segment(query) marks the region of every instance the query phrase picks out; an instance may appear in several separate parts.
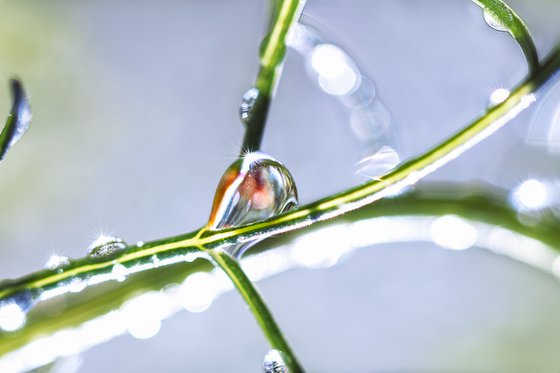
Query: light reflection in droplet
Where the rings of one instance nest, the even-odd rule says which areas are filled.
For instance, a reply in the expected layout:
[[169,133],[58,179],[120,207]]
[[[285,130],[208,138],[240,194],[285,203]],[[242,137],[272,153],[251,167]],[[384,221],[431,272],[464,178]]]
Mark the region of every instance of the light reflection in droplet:
[[498,31],[507,31],[508,29],[506,25],[491,11],[484,9],[483,12],[483,17],[486,23],[492,28]]
[[126,248],[126,244],[121,238],[113,236],[101,235],[92,243],[88,249],[88,255],[92,257],[99,257],[109,255]]
[[[216,190],[213,204],[207,228],[212,230],[216,229],[240,226],[254,222],[264,220],[287,211],[297,206],[298,202],[297,188],[294,179],[288,170],[283,164],[267,154],[260,152],[250,152],[242,156],[227,169],[221,179]],[[231,246],[225,249],[229,254],[236,258],[241,257],[246,250],[257,242],[254,241]]]
[[241,103],[239,107],[239,115],[242,122],[247,126],[253,114],[254,109],[259,95],[259,91],[255,88],[251,88],[243,94]]
[[288,373],[289,371],[286,365],[285,360],[281,351],[274,349],[270,349],[265,355],[263,361],[263,373]]
[[448,215],[435,219],[430,228],[430,231],[433,242],[442,247],[454,250],[463,250],[472,246],[476,243],[478,236],[477,230],[467,221],[457,216],[452,215]]

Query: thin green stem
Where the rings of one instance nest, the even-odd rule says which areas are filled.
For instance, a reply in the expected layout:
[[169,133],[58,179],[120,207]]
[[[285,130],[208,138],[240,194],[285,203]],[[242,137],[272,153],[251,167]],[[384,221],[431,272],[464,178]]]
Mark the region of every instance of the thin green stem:
[[393,192],[406,185],[412,184],[484,139],[528,106],[534,91],[560,70],[560,47],[556,47],[547,60],[537,72],[528,78],[502,103],[490,109],[464,129],[452,137],[419,156],[399,166],[381,179],[370,182],[326,198],[264,221],[240,227],[214,231],[197,231],[174,237],[148,242],[141,247],[133,246],[107,257],[92,258],[88,257],[74,261],[61,272],[57,270],[43,270],[22,278],[0,283],[0,299],[24,290],[35,290],[40,291],[57,287],[73,279],[110,273],[115,264],[120,264],[127,268],[133,268],[141,264],[150,263],[155,256],[161,259],[170,258],[191,258],[202,253],[197,247],[211,248],[222,247],[263,238],[298,229],[363,207]]
[[251,110],[250,114],[245,122],[246,130],[241,153],[260,150],[263,135],[266,121],[271,101],[275,93],[278,82],[281,74],[287,47],[287,39],[291,28],[298,20],[302,12],[305,0],[278,0],[274,5],[274,9],[268,32],[261,44],[259,54],[260,60],[259,70],[255,82],[255,87],[258,92]]
[[427,151],[395,168],[381,178],[301,207],[288,213],[242,227],[219,231],[207,231],[201,237],[201,243],[207,247],[227,246],[233,243],[244,242],[296,229],[355,210],[391,194],[408,185],[412,185],[421,179],[457,157],[492,134],[532,104],[535,100],[534,92],[560,70],[560,45],[557,45],[539,69],[513,90],[507,99],[500,104],[492,107],[462,130]]
[[272,348],[276,349],[283,352],[289,372],[303,372],[303,370],[279,327],[265,303],[262,297],[240,266],[237,261],[221,250],[210,250],[209,254],[219,267],[226,273],[249,307],[270,344]]
[[[419,185],[412,191],[397,198],[388,198],[336,218],[327,222],[323,222],[261,242],[250,251],[251,255],[275,249],[282,245],[289,244],[319,229],[325,229],[330,224],[339,224],[364,221],[375,217],[404,216],[440,216],[451,214],[459,216],[471,222],[481,222],[493,226],[498,226],[521,235],[532,238],[560,251],[560,221],[552,214],[543,214],[537,226],[527,226],[518,221],[518,212],[508,204],[508,196],[506,192],[489,186],[446,184]],[[212,265],[206,260],[201,259],[190,262],[183,262],[153,269],[131,276],[121,283],[114,281],[92,288],[87,291],[66,296],[63,302],[65,306],[56,313],[49,311],[50,305],[31,311],[25,327],[16,333],[0,334],[0,356],[16,350],[40,336],[50,335],[62,330],[75,327],[118,308],[128,299],[136,294],[151,290],[159,290],[172,283],[180,283],[189,275],[196,272],[212,270]]]

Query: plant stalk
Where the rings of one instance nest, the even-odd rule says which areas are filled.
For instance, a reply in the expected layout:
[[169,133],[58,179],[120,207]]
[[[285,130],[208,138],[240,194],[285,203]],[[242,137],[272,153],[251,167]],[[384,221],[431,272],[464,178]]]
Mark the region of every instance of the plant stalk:
[[285,361],[290,373],[298,373],[303,372],[303,370],[282,332],[259,292],[240,266],[239,263],[223,250],[210,250],[209,254],[216,264],[219,267],[226,273],[249,307],[261,329],[264,333],[271,347],[284,353]]
[[255,87],[258,92],[250,115],[245,123],[246,127],[241,153],[256,151],[260,150],[266,122],[270,106],[271,101],[274,96],[282,70],[287,48],[287,39],[291,28],[301,15],[305,2],[304,0],[278,0],[274,2],[272,16],[268,32],[261,44],[259,54],[259,70],[255,82]]

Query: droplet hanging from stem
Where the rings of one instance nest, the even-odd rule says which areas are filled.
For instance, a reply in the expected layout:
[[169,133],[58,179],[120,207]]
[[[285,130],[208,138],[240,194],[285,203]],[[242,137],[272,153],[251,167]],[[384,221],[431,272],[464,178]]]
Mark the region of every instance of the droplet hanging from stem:
[[[207,228],[213,230],[224,228],[240,226],[267,219],[297,206],[298,200],[296,185],[290,173],[284,165],[270,156],[261,152],[252,152],[241,157],[228,168],[220,180],[215,196]],[[243,244],[229,248],[228,252],[235,257],[239,257],[251,245]]]
[[7,153],[16,142],[19,141],[29,128],[32,116],[30,104],[22,85],[20,81],[14,78],[11,82],[11,86],[13,101],[12,108],[5,125],[0,135],[0,162],[4,159]]

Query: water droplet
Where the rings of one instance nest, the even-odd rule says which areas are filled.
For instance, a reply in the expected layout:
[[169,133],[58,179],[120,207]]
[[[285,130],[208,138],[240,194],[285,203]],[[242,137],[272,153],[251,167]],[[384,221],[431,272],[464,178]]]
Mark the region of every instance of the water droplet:
[[239,109],[239,115],[242,122],[247,126],[252,116],[254,108],[255,108],[255,104],[259,95],[259,91],[255,88],[252,88],[246,91],[242,97],[242,100]]
[[18,330],[24,326],[27,318],[27,313],[33,305],[35,298],[32,292],[28,291],[24,291],[10,296],[4,299],[0,300],[0,329],[10,332]]
[[59,269],[64,266],[68,265],[70,263],[70,259],[66,256],[62,256],[58,255],[54,254],[56,255],[52,255],[46,263],[44,268],[55,270],[55,269]]
[[[508,31],[508,28],[506,24],[498,17],[497,17],[495,13],[487,9],[484,9],[483,13],[483,17],[486,23],[492,28],[498,31]],[[511,13],[507,12],[503,14],[508,14],[511,18]]]
[[290,373],[286,365],[284,357],[282,352],[275,349],[273,349],[268,351],[265,355],[263,362],[263,373]]
[[138,241],[136,245],[139,249],[140,248],[144,246],[144,241]]
[[127,245],[122,239],[114,236],[108,236],[102,235],[95,241],[91,244],[88,250],[89,256],[94,257],[99,257],[103,256],[110,255],[118,251],[125,249]]
[[[253,152],[245,155],[236,161],[226,170],[217,188],[209,221],[207,225],[208,229],[216,229],[240,226],[264,220],[293,208],[298,204],[297,190],[294,180],[285,166],[275,159],[261,152]],[[238,258],[248,246],[242,245],[227,251]]]
[[67,286],[68,291],[74,293],[78,293],[82,291],[87,287],[87,282],[84,280],[79,278],[75,278],[68,281]]
[[2,132],[2,136],[7,135],[4,139],[7,141],[7,145],[3,140],[3,144],[0,145],[0,160],[3,159],[8,150],[18,141],[21,139],[28,129],[30,125],[32,114],[28,99],[20,81],[15,79],[11,81],[13,104],[8,122]]
[[510,95],[510,91],[504,88],[498,88],[491,93],[489,97],[489,106],[494,106],[499,104],[505,101],[509,96]]

